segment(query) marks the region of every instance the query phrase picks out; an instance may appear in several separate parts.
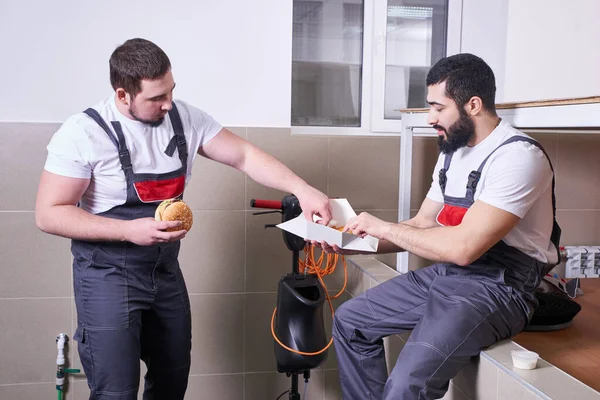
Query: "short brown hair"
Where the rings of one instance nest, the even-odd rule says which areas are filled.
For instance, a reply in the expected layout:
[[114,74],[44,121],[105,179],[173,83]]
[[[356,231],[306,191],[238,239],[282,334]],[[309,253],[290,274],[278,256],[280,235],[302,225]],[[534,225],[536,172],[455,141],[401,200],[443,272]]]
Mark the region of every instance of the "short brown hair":
[[170,60],[166,54],[162,49],[152,42],[141,38],[134,38],[127,41],[115,49],[110,58],[109,62],[111,86],[115,89],[122,88],[133,97],[141,91],[141,81],[145,79],[150,80],[158,79],[166,74],[171,67]]

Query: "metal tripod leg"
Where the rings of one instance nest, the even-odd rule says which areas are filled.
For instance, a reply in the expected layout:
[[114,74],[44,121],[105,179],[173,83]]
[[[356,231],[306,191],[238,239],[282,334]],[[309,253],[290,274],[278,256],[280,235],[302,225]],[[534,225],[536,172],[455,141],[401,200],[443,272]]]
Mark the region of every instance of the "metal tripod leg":
[[289,395],[289,400],[301,400],[300,395],[298,391],[298,374],[293,372],[291,376],[292,380],[292,386]]

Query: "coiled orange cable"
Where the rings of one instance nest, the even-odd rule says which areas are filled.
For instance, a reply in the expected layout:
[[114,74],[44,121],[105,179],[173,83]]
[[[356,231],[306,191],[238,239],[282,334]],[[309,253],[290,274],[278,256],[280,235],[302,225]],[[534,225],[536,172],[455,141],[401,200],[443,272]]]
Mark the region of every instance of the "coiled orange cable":
[[[304,249],[305,257],[305,261],[299,260],[299,272],[307,274],[316,274],[324,290],[331,311],[332,321],[334,316],[334,308],[331,300],[340,297],[345,290],[347,283],[347,267],[345,257],[341,255],[344,271],[344,283],[342,288],[335,296],[330,297],[323,279],[324,275],[330,275],[335,271],[339,256],[338,254],[327,254],[327,258],[324,269],[322,267],[326,253],[322,252],[318,260],[315,263],[314,246],[307,244]],[[272,315],[271,324],[271,332],[273,337],[278,344],[290,352],[306,356],[314,356],[324,352],[333,344],[333,336],[330,340],[326,347],[316,352],[305,352],[296,350],[289,347],[282,343],[276,335],[274,325],[277,308],[275,308]]]

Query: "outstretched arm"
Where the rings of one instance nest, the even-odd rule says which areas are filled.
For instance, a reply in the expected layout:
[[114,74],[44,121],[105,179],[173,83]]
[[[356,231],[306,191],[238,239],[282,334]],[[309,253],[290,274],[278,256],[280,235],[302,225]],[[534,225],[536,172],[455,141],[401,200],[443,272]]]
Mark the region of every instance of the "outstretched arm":
[[323,218],[322,223],[327,224],[331,218],[331,212],[328,197],[308,184],[277,159],[224,128],[216,136],[198,150],[199,154],[213,160],[233,167],[245,173],[251,178],[262,185],[294,194],[299,200],[306,218],[312,221],[313,213]]
[[397,224],[381,221],[365,212],[349,221],[345,228],[359,235],[368,234],[390,242],[402,249],[433,261],[448,262],[463,266],[469,265],[477,259],[515,227],[520,220],[518,216],[490,205],[478,200],[469,208],[460,225],[452,226],[417,227],[402,223]]

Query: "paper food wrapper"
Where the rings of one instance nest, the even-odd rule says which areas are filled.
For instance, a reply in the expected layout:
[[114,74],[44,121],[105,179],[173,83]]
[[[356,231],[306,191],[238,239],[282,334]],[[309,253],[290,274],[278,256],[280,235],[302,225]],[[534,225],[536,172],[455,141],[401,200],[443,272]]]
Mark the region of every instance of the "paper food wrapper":
[[[293,219],[277,225],[278,228],[294,234],[307,240],[324,241],[331,245],[336,245],[342,249],[355,250],[367,252],[373,252],[377,251],[379,239],[368,235],[363,238],[347,233],[343,233],[330,227],[308,221],[303,214]],[[345,226],[349,219],[356,216],[356,214],[346,199],[330,199],[332,215],[332,222],[329,224],[336,227],[341,227]],[[315,221],[321,218],[315,217]]]

